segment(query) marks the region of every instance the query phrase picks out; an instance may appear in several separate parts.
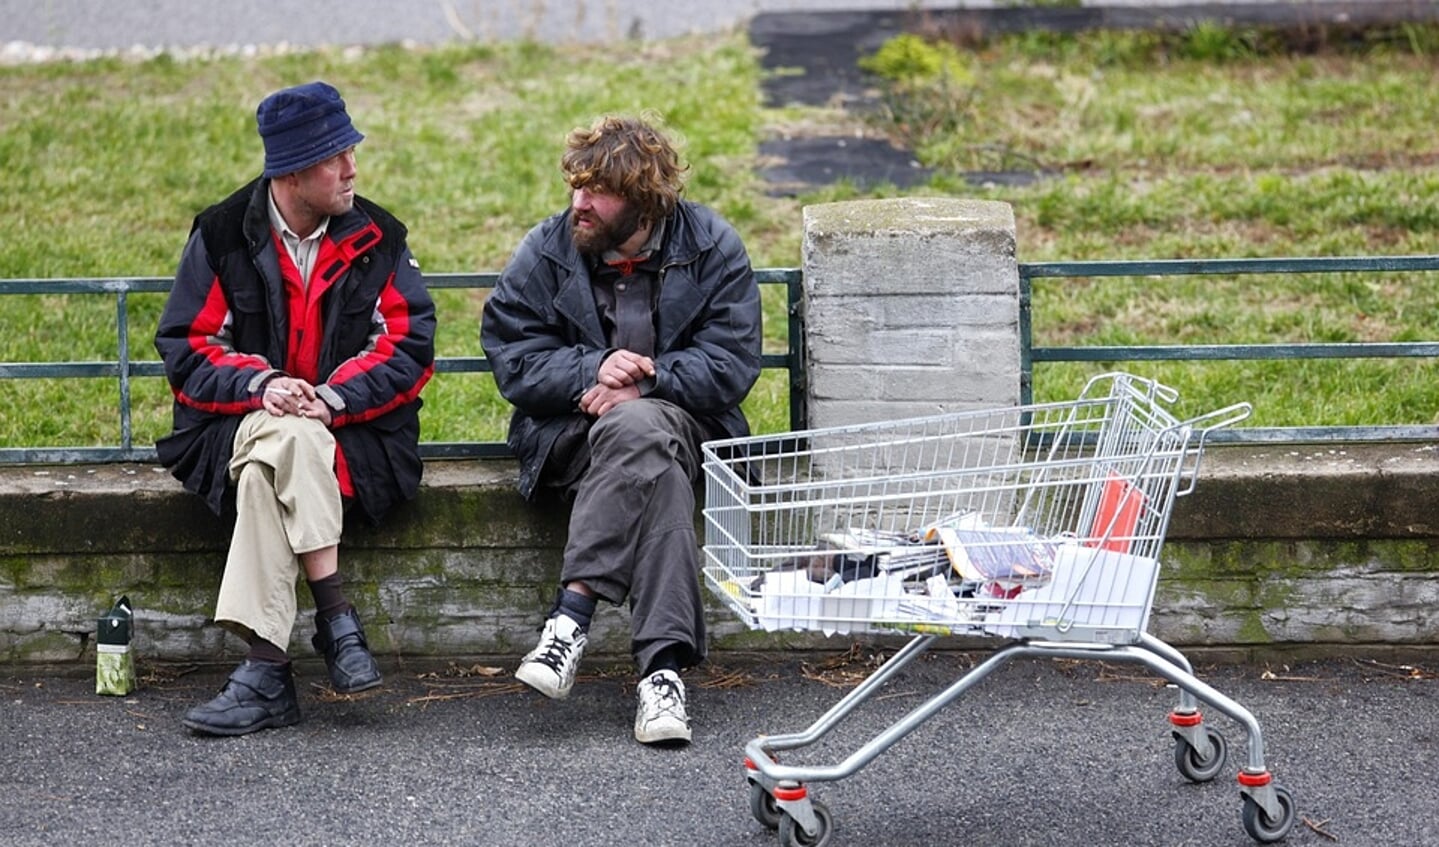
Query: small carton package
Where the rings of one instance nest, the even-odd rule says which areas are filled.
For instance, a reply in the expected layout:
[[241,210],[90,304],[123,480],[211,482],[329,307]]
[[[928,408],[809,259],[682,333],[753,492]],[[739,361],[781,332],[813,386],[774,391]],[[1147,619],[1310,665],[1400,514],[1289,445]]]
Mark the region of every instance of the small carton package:
[[96,694],[124,696],[136,689],[136,676],[133,656],[130,645],[133,615],[128,596],[122,596],[108,612],[97,621],[97,649]]

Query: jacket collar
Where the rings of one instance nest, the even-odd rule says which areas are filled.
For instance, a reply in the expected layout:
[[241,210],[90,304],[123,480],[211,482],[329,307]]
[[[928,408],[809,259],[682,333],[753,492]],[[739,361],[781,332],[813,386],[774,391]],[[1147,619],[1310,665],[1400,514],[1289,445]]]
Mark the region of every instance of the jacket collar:
[[[369,215],[362,209],[362,199],[357,195],[354,204],[348,212],[338,216],[331,216],[327,230],[329,238],[342,247],[347,259],[352,259],[372,248],[381,241],[381,234]],[[262,177],[251,183],[249,198],[244,217],[244,227],[246,238],[253,252],[258,252],[272,243],[269,210],[270,179]]]
[[[665,271],[690,265],[716,243],[708,228],[697,225],[693,203],[681,201],[667,223],[667,236],[662,252],[661,272],[665,280],[660,289],[657,311],[657,353],[667,350],[675,341],[682,329],[703,306],[705,293],[691,274],[672,274]],[[558,284],[555,300],[556,308],[582,332],[586,343],[600,348],[607,345],[591,285],[591,279],[586,262],[573,243],[568,211],[555,215],[556,223],[541,246],[541,253],[566,271]]]
[[[665,239],[662,250],[662,268],[691,263],[705,250],[714,246],[713,238],[707,232],[694,225],[691,202],[682,200],[665,224]],[[569,213],[567,209],[552,217],[555,222],[541,248],[543,255],[562,266],[572,275],[585,268],[585,260],[574,246]]]

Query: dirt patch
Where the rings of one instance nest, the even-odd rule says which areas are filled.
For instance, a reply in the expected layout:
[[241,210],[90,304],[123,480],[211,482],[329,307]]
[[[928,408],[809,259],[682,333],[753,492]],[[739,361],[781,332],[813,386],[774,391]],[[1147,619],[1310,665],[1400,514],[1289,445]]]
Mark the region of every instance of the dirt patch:
[[862,191],[885,185],[907,188],[927,182],[932,174],[908,151],[869,129],[864,116],[875,107],[878,92],[857,65],[860,58],[877,50],[887,39],[920,22],[905,12],[835,12],[796,14],[760,14],[750,21],[750,40],[760,51],[764,73],[763,92],[766,104],[775,108],[794,106],[827,110],[827,118],[818,125],[797,121],[778,126],[760,146],[760,172],[773,196],[794,196],[826,186],[847,182]]
[[767,192],[772,196],[794,196],[813,187],[847,182],[864,191],[886,183],[904,188],[927,182],[932,172],[915,160],[910,152],[899,148],[884,139],[841,136],[777,138],[762,142],[760,146],[761,174],[769,185]]

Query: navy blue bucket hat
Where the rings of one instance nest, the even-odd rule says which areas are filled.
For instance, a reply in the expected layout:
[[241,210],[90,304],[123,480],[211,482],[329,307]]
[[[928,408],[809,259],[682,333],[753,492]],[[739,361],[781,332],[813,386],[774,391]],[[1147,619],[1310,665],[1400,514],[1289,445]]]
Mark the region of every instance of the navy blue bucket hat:
[[353,127],[345,108],[345,103],[335,88],[320,80],[272,93],[261,102],[257,110],[258,131],[264,143],[265,157],[264,177],[271,178],[300,171],[357,145],[365,137]]

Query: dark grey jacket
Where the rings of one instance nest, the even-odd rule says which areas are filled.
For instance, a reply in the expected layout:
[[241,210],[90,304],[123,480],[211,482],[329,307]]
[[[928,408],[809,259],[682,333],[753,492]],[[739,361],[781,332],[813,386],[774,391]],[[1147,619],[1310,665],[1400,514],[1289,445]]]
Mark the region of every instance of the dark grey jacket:
[[[519,490],[531,498],[558,435],[587,417],[577,409],[580,396],[595,383],[601,361],[612,351],[603,330],[586,263],[572,243],[568,209],[541,222],[528,233],[501,274],[498,284],[484,306],[481,339],[501,394],[515,406],[507,441],[521,463]],[[682,200],[668,222],[662,255],[656,325],[656,379],[647,397],[667,400],[687,410],[719,438],[748,435],[748,424],[739,406],[760,374],[762,335],[761,299],[747,253],[735,230],[710,208]]]

